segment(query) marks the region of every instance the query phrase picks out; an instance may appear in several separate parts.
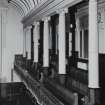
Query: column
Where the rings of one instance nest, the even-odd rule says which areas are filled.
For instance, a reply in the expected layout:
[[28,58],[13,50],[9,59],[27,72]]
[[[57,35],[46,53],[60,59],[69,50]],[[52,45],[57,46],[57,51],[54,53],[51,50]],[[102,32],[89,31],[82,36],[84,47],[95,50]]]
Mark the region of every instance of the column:
[[48,72],[50,71],[48,71],[49,65],[49,33],[50,35],[49,31],[50,33],[49,28],[49,23],[50,17],[47,17],[43,19],[44,21],[44,30],[43,34],[44,32],[43,37],[43,70],[44,76],[48,76]]
[[59,30],[58,28],[59,32],[58,40],[59,52],[59,74],[66,74],[66,50],[65,39],[66,35],[65,28],[65,14],[67,11],[67,9],[60,11],[59,18]]
[[25,59],[26,55],[26,28],[23,28],[23,56]]
[[31,30],[32,26],[28,26],[27,28],[26,35],[26,48],[27,56],[26,65],[26,69],[30,71],[31,69]]
[[38,63],[38,46],[39,34],[40,34],[39,31],[40,31],[39,28],[39,22],[35,22],[34,25],[35,26],[34,29],[34,62],[37,63]]
[[27,34],[27,50],[28,54],[27,59],[30,60],[31,60],[31,30],[32,26],[28,26],[27,29],[28,29]]
[[26,59],[28,56],[28,27],[26,27]]
[[68,9],[64,9],[57,12],[59,12],[59,19],[58,34],[58,42],[59,56],[59,68],[58,72],[59,76],[59,81],[63,86],[65,84],[65,80],[66,68],[66,41],[65,43],[66,39],[66,35],[65,24],[65,13],[69,12],[68,11]]
[[39,52],[38,49],[39,51],[38,46],[39,43],[38,42],[40,34],[40,23],[38,22],[34,22],[34,28],[33,32],[34,36],[34,60],[33,67],[35,71],[38,69],[38,59],[39,55],[38,57],[39,53],[38,55]]
[[99,46],[98,39],[98,32],[97,27],[98,29],[97,23],[98,25],[97,20],[97,0],[89,0],[89,80],[88,78],[89,82],[89,88],[99,88],[99,68],[98,64],[99,66],[98,59],[98,44]]
[[43,50],[44,48],[43,53],[43,67],[49,67],[49,22],[50,18],[48,17],[49,18],[45,18],[44,21],[44,33],[43,40],[44,38],[43,45]]
[[[75,38],[76,42],[76,47],[75,45],[76,51],[80,52],[80,22],[78,16],[76,19],[76,37],[75,35],[76,39]],[[79,54],[78,55],[79,57]]]
[[99,62],[98,57],[98,45],[99,47],[98,38],[98,28],[97,24],[98,26],[97,19],[97,0],[89,0],[89,65],[88,78],[89,76],[88,81],[88,87],[90,88],[89,97],[90,105],[95,105],[97,104],[97,100],[99,100],[99,98],[97,98],[98,96],[96,98],[96,91],[98,91],[97,87],[98,89],[99,87],[99,65],[98,60]]
[[[2,33],[1,26],[0,29],[0,79],[2,75],[2,36],[1,31]],[[1,25],[1,13],[0,15],[0,27]]]

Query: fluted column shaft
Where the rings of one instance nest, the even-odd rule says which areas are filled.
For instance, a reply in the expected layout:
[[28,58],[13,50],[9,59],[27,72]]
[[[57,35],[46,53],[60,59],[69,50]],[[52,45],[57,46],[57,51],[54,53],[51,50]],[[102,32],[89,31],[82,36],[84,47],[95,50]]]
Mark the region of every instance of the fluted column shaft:
[[66,54],[65,56],[66,51],[65,38],[66,37],[65,34],[66,34],[65,29],[65,12],[63,9],[59,14],[59,36],[58,40],[59,52],[59,74],[66,74]]
[[38,46],[39,34],[40,34],[39,31],[39,22],[35,22],[34,25],[35,26],[34,31],[34,62],[37,63],[38,61]]
[[29,26],[27,28],[27,50],[28,54],[27,59],[30,60],[31,58],[31,28],[33,27]]
[[[2,33],[1,26],[0,29],[0,79],[2,75],[2,36],[1,31]],[[0,17],[0,26],[2,24],[1,21],[1,14]]]
[[44,21],[44,34],[43,39],[44,37],[43,46],[44,50],[43,51],[43,67],[49,67],[49,18],[45,18]]
[[98,57],[98,51],[99,53],[98,49],[99,51],[98,45],[99,47],[98,43],[99,45],[98,40],[98,28],[97,24],[98,26],[97,19],[97,0],[89,0],[89,80],[88,78],[89,82],[88,81],[89,85],[88,83],[90,89],[91,88],[99,88],[99,65],[98,60],[99,62]]
[[26,28],[24,28],[23,31],[23,57],[26,57]]

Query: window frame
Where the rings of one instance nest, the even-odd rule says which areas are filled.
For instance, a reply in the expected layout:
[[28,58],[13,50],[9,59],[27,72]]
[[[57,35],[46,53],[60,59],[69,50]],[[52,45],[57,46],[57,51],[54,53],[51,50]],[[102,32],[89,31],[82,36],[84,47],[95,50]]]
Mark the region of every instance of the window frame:
[[85,16],[88,16],[88,7],[86,6],[82,8],[78,8],[76,14],[75,13],[76,23],[76,42],[75,46],[76,44],[76,49],[78,52],[78,58],[81,59],[88,60],[88,57],[84,57],[84,34],[83,34],[82,35],[82,56],[80,56],[80,49],[81,51],[80,46],[80,32],[82,29],[82,33],[85,33],[84,32],[84,30],[88,30],[88,40],[89,38],[89,29],[87,24],[87,27],[81,28],[80,23],[80,19]]
[[[85,34],[84,35],[85,31],[88,31],[88,28],[83,28],[85,29],[80,29],[81,32],[82,30],[82,55],[80,51],[79,52],[79,58],[84,59],[88,59],[88,57],[85,57],[85,50],[84,52],[85,48],[84,40]],[[88,36],[89,38],[89,33]],[[80,42],[80,40],[78,41]],[[79,44],[80,44],[81,43],[79,43]],[[81,47],[81,46],[80,45],[80,47]],[[88,52],[87,51],[87,53],[88,53]]]

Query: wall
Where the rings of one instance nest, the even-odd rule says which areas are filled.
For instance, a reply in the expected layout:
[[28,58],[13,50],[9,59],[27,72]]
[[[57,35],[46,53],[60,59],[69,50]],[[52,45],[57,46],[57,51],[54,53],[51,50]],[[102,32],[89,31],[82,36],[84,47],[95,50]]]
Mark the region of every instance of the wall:
[[[5,43],[5,47],[1,50],[3,50],[2,53],[2,81],[5,82],[10,82],[11,80],[11,70],[13,67],[14,59],[14,55],[17,54],[22,54],[23,50],[23,27],[21,21],[22,18],[16,9],[11,6],[9,6],[7,11],[7,15],[6,30]],[[20,80],[16,74],[13,75],[15,75],[14,78],[15,81],[20,81]]]

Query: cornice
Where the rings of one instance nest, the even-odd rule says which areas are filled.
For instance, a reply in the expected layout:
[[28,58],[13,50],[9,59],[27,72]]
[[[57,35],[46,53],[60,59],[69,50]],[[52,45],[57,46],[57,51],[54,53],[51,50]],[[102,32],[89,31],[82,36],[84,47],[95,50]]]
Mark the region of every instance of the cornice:
[[47,1],[44,3],[42,3],[44,4],[37,7],[37,8],[33,10],[27,15],[23,18],[22,22],[24,25],[25,26],[32,24],[34,21],[41,21],[44,17],[48,17],[53,15],[56,14],[57,14],[56,11],[64,8],[68,8],[84,0],[49,0]]
[[[22,23],[25,23],[25,21],[34,16],[38,13],[45,8],[46,6],[49,5],[49,3],[50,3],[55,0],[44,0],[44,2],[38,5],[27,14],[25,17],[23,17],[23,19],[22,19]],[[42,0],[43,1],[43,0]]]

